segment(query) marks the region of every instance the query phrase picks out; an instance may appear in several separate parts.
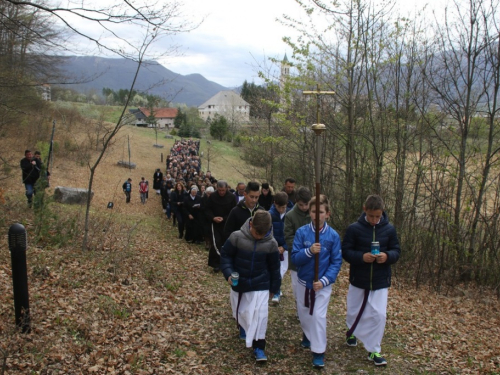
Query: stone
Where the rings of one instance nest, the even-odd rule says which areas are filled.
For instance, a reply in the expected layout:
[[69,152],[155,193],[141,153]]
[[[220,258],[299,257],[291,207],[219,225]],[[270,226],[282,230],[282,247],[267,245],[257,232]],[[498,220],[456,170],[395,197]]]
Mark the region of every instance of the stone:
[[[83,188],[77,188],[57,186],[54,192],[54,201],[65,204],[79,204],[84,205],[87,201],[87,189]],[[95,194],[91,191],[91,197]]]
[[120,166],[131,169],[135,169],[136,168],[136,164],[131,162],[130,163],[126,161],[121,160],[120,162],[119,160],[117,164]]

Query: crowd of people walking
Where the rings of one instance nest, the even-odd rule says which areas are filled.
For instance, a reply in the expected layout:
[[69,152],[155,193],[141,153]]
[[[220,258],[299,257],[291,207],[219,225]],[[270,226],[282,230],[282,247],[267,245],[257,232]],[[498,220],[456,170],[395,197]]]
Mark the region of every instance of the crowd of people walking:
[[[331,208],[328,198],[324,194],[314,198],[307,187],[295,188],[296,182],[292,177],[285,179],[282,190],[276,191],[266,182],[239,182],[233,190],[225,180],[214,178],[209,171],[203,172],[199,155],[199,141],[182,139],[175,142],[167,159],[165,175],[158,168],[153,175],[153,188],[161,199],[163,213],[177,229],[179,238],[191,243],[203,245],[208,252],[207,263],[215,274],[220,273],[231,287],[230,301],[233,314],[239,328],[239,336],[252,350],[257,362],[266,362],[266,335],[269,305],[279,305],[282,295],[281,282],[289,270],[292,289],[302,330],[300,346],[311,351],[313,367],[321,368],[325,365],[327,314],[331,293],[343,260],[350,264],[349,289],[347,297],[346,342],[347,346],[356,346],[361,341],[368,353],[367,358],[379,367],[388,363],[380,353],[385,326],[388,292],[391,282],[391,265],[399,260],[400,250],[396,231],[387,219],[382,198],[373,194],[366,199],[362,214],[357,221],[347,228],[344,239],[328,224]],[[141,202],[147,200],[147,191],[141,190]]]

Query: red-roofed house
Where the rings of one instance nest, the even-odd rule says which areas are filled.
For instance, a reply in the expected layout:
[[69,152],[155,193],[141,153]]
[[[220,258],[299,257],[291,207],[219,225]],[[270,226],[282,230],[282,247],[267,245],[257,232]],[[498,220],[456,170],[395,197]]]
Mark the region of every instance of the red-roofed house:
[[[175,108],[154,108],[153,111],[157,124],[158,128],[174,128],[174,120],[177,114],[178,110]],[[149,109],[145,107],[141,107],[137,109],[129,109],[130,113],[134,114],[136,118],[135,126],[139,126],[148,127],[152,127],[152,125],[147,123],[147,119],[150,115]]]

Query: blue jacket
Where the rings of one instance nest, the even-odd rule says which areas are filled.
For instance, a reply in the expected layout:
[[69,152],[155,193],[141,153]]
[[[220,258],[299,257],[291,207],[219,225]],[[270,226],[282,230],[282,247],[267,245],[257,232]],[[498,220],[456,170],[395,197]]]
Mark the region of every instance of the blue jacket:
[[270,230],[262,240],[257,240],[250,234],[249,221],[252,219],[248,219],[240,230],[233,232],[225,243],[221,250],[221,254],[220,267],[226,281],[233,272],[239,272],[239,281],[237,286],[232,286],[232,289],[237,292],[264,291],[269,291],[275,294],[279,292],[281,286],[280,263],[278,248]]
[[[367,222],[365,213],[362,214],[355,223],[351,224],[347,229],[342,244],[342,253],[343,257],[350,265],[349,281],[354,286],[363,289],[376,290],[390,287],[391,283],[391,265],[397,262],[400,256],[400,247],[395,228],[389,222],[386,213],[384,212],[379,223],[373,226]],[[371,241],[378,241],[380,244],[380,252],[387,253],[387,261],[384,263],[365,263],[363,260],[363,254],[371,251]]]
[[279,246],[282,246],[285,250],[289,250],[285,240],[284,227],[284,223],[285,217],[284,215],[282,220],[280,214],[277,210],[274,204],[270,208],[269,212],[271,215],[272,219],[273,231],[273,235]]
[[[322,283],[324,287],[334,283],[340,270],[342,262],[341,243],[338,233],[325,222],[324,226],[320,231],[319,243],[321,244],[321,251],[319,254],[319,269],[318,278]],[[292,261],[297,267],[298,282],[311,290],[314,279],[315,261],[315,256],[311,253],[310,248],[315,242],[315,229],[312,222],[299,228],[296,233],[293,243],[292,257]]]

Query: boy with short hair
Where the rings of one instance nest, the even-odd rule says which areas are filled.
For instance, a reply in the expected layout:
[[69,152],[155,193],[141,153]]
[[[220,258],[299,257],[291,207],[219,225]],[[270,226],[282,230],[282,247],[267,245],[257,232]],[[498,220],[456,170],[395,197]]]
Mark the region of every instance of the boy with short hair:
[[228,238],[231,233],[240,229],[242,225],[246,222],[249,217],[253,217],[256,212],[263,209],[258,203],[258,201],[260,194],[260,186],[258,182],[250,181],[244,188],[243,197],[245,198],[239,202],[230,212],[224,227],[224,235]]
[[[285,215],[287,211],[288,195],[284,192],[278,192],[274,197],[274,202],[269,211],[272,219],[273,235],[278,244],[278,249],[280,253],[280,272],[282,280],[288,268],[288,248],[285,240],[284,229],[284,225]],[[276,305],[280,303],[281,295],[282,295],[281,291],[273,296],[271,302]]]
[[[335,230],[325,222],[330,215],[329,201],[324,194],[318,197],[313,197],[309,203],[309,211],[312,219],[311,223],[298,229],[295,235],[292,252],[292,261],[297,267],[297,309],[302,329],[306,338],[310,340],[310,348],[313,355],[312,365],[318,369],[324,367],[324,359],[327,343],[326,327],[327,323],[327,311],[332,291],[332,285],[335,281],[340,270],[342,262],[341,245],[340,237]],[[316,223],[316,199],[319,199],[319,221]],[[316,258],[318,262],[318,273],[316,282],[315,268]],[[316,242],[316,227],[319,227],[319,242]]]
[[[301,227],[311,222],[311,218],[309,214],[309,202],[312,196],[312,195],[309,189],[305,187],[300,187],[297,191],[297,201],[293,208],[285,214],[284,231],[285,239],[288,249],[292,250],[295,233]],[[297,282],[297,269],[291,260],[291,251],[289,251],[289,266],[291,277],[291,283],[294,296],[297,300],[295,293]]]
[[[247,348],[252,346],[256,362],[267,361],[265,353],[267,323],[268,319],[268,299],[270,293],[274,294],[279,292],[281,284],[279,252],[277,244],[272,235],[272,223],[270,213],[264,210],[258,210],[253,217],[247,220],[241,229],[232,233],[221,249],[221,259],[220,264],[224,277],[231,286],[230,298],[233,315],[240,328],[240,337],[245,339]],[[238,271],[239,277],[237,285],[233,284],[231,274]]]
[[[384,211],[384,203],[381,197],[377,195],[369,195],[365,201],[362,214],[355,223],[351,224],[347,229],[342,244],[342,256],[350,265],[349,279],[350,283],[347,298],[347,312],[346,321],[348,328],[346,342],[348,346],[357,346],[357,339],[363,342],[365,348],[368,352],[368,360],[372,361],[377,366],[384,366],[388,362],[380,355],[381,343],[385,330],[388,289],[391,284],[391,264],[397,263],[401,252],[396,230],[389,222],[387,215]],[[372,254],[372,245],[375,241],[379,246],[379,254],[375,249]]]

